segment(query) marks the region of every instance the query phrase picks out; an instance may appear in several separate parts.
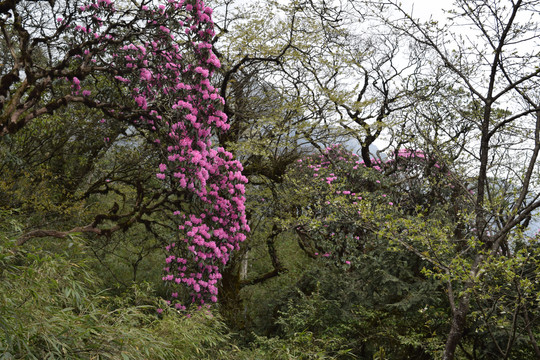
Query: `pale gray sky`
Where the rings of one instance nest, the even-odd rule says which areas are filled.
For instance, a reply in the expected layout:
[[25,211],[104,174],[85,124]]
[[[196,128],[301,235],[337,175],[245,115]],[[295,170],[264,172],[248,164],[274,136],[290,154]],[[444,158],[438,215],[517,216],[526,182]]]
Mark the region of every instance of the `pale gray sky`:
[[444,16],[442,9],[448,9],[452,7],[453,0],[401,0],[404,9],[409,10],[414,9],[413,13],[414,17],[420,18],[423,20],[427,20],[432,15],[434,19],[438,20],[442,20]]

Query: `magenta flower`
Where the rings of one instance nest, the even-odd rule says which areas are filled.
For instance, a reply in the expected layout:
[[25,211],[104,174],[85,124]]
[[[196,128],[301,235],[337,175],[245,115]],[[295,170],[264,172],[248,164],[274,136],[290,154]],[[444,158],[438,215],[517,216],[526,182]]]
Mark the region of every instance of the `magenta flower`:
[[140,78],[143,80],[150,81],[152,78],[152,74],[148,69],[144,68],[140,70]]
[[[115,113],[121,118],[131,119],[133,125],[143,128],[149,132],[149,138],[168,160],[160,164],[156,178],[171,181],[171,187],[189,195],[197,202],[197,212],[190,213],[185,209],[172,209],[181,238],[177,242],[178,246],[168,245],[162,279],[173,287],[184,287],[199,305],[218,302],[218,282],[221,278],[220,269],[244,240],[249,229],[247,222],[245,188],[248,179],[242,175],[242,166],[229,151],[211,145],[217,131],[226,131],[230,126],[225,113],[220,110],[224,103],[219,90],[211,85],[211,76],[220,63],[212,48],[214,34],[211,9],[205,6],[202,0],[167,0],[167,6],[145,1],[137,15],[142,20],[137,23],[141,31],[148,30],[152,37],[132,38],[121,44],[106,44],[111,40],[121,41],[106,33],[97,33],[104,20],[123,15],[114,8],[112,0],[94,0],[81,7],[69,31],[85,44],[95,44],[104,53],[89,59],[95,52],[86,46],[81,49],[87,57],[79,60],[107,66],[117,86],[133,97],[133,113]],[[91,96],[90,90],[81,90],[81,80],[68,74],[66,81],[75,95]],[[178,302],[179,290],[172,288],[170,305],[184,311],[186,307]],[[156,103],[168,103],[174,110],[157,108]],[[170,18],[167,9],[177,9],[174,20]],[[64,19],[56,17],[56,22],[64,24]],[[189,38],[183,35],[182,29],[190,34]],[[104,124],[107,120],[101,119],[98,124]],[[182,51],[188,51],[190,56],[185,56]],[[105,65],[102,59],[111,59]],[[164,309],[156,309],[160,315]],[[105,136],[104,142],[112,141]]]

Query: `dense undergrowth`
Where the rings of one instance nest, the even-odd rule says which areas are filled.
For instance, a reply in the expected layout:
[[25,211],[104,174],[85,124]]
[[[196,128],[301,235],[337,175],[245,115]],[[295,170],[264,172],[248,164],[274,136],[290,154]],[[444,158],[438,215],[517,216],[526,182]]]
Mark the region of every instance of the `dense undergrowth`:
[[69,239],[69,243],[63,251],[54,252],[38,246],[17,247],[4,231],[0,240],[0,359],[284,359],[297,358],[316,359],[335,358],[331,355],[346,354],[344,337],[316,337],[312,331],[300,329],[307,324],[295,306],[290,305],[290,314],[284,313],[282,319],[295,320],[285,327],[284,336],[271,338],[251,334],[243,338],[239,334],[231,332],[216,309],[208,310],[191,310],[188,315],[170,309],[158,314],[156,309],[166,306],[149,283],[143,282],[124,289],[122,293],[107,288],[79,239]]

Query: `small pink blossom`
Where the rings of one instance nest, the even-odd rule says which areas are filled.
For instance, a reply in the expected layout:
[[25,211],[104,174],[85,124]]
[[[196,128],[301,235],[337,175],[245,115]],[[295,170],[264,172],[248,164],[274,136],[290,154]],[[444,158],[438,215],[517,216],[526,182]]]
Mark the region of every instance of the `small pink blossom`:
[[143,80],[150,81],[152,78],[152,74],[148,69],[144,68],[140,70],[140,78]]

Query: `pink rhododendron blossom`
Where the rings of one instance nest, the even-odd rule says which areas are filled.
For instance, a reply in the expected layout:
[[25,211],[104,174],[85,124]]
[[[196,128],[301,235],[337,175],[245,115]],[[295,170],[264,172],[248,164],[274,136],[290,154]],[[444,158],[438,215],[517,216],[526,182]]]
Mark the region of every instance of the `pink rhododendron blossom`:
[[148,69],[144,68],[142,70],[141,68],[140,75],[141,79],[148,81],[150,81],[152,78],[152,74]]
[[[207,7],[202,0],[167,0],[167,5],[147,3],[129,14],[138,17],[136,38],[127,34],[123,43],[117,44],[111,31],[104,22],[120,15],[111,0],[94,0],[79,8],[80,12],[74,21],[57,18],[57,22],[71,21],[69,29],[82,44],[96,44],[94,48],[83,48],[78,61],[87,61],[90,65],[109,69],[110,78],[125,96],[126,109],[133,109],[129,115],[104,109],[104,116],[126,121],[150,134],[149,139],[164,156],[155,177],[160,181],[165,180],[164,187],[177,189],[181,194],[187,194],[195,206],[189,204],[172,210],[181,241],[167,246],[163,280],[171,289],[171,306],[184,311],[184,295],[201,305],[216,302],[218,293],[217,283],[221,277],[220,269],[227,263],[233,251],[237,250],[249,230],[245,209],[245,186],[247,179],[242,173],[242,166],[226,149],[213,147],[211,139],[219,132],[229,129],[226,113],[220,110],[224,103],[219,90],[211,85],[212,75],[220,65],[212,47],[214,33],[211,8]],[[66,78],[73,93],[81,92],[81,80],[71,74]],[[98,102],[100,94],[93,95],[89,90],[83,90],[82,95]],[[80,78],[90,80],[85,72],[79,73]],[[110,142],[106,136],[103,141]]]
[[144,109],[147,109],[147,105],[146,98],[142,96],[137,96],[139,97],[135,97],[135,101],[137,104],[139,106]]
[[[304,180],[315,183],[316,193],[308,194],[310,201],[302,212],[295,229],[300,235],[309,238],[311,248],[316,250],[314,257],[320,256],[341,266],[353,264],[350,259],[345,261],[356,253],[370,251],[370,239],[369,232],[363,223],[374,218],[372,214],[382,212],[384,219],[392,215],[394,209],[389,208],[397,204],[406,209],[410,205],[408,197],[409,184],[402,185],[403,181],[401,177],[409,169],[416,173],[421,173],[420,178],[427,185],[435,179],[438,186],[453,188],[448,170],[443,164],[437,163],[436,159],[421,151],[399,150],[394,157],[387,160],[371,159],[372,166],[370,169],[356,166],[363,162],[341,146],[332,146],[318,154],[310,155],[296,161],[291,170],[293,177],[301,177],[298,182],[301,186],[294,190],[301,194],[305,193]],[[379,223],[375,215],[376,226],[389,227],[389,222]],[[393,187],[406,188],[405,192],[396,191]],[[398,179],[398,181],[383,182],[383,176],[391,180]],[[365,191],[365,201],[361,195]],[[321,174],[318,179],[314,174]]]

